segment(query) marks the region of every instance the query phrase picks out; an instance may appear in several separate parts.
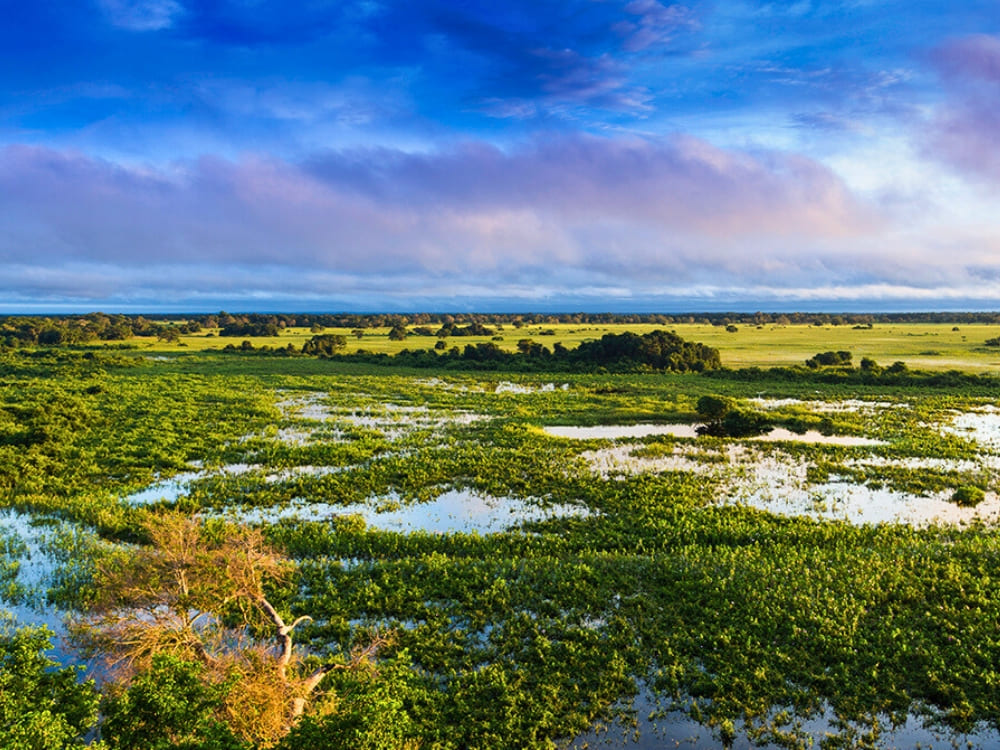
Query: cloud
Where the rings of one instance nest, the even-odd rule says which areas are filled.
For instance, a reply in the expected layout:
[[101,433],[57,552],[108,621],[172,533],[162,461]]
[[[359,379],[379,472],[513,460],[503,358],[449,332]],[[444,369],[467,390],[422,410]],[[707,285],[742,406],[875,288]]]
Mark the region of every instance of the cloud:
[[170,28],[184,11],[183,6],[175,0],[98,0],[106,17],[114,26],[135,32],[155,31]]
[[493,296],[531,289],[654,287],[667,283],[706,284],[728,278],[733,284],[760,284],[779,275],[790,283],[805,283],[816,274],[844,281],[859,279],[857,257],[838,249],[844,241],[866,242],[878,231],[879,219],[822,166],[795,154],[730,152],[689,137],[654,140],[554,136],[507,151],[476,141],[444,152],[416,154],[386,149],[329,153],[298,163],[254,156],[233,160],[207,157],[156,168],[126,167],[80,154],[17,145],[0,150],[0,259],[7,279],[21,279],[21,288],[63,294],[76,283],[81,298],[100,297],[109,286],[126,296],[159,284],[187,296],[226,291],[239,295],[332,294],[352,289],[356,295],[445,294],[448,289],[492,289]]
[[954,79],[977,80],[987,81],[995,85],[1000,85],[1000,37],[986,34],[974,34],[951,40],[940,46],[935,52],[933,57],[942,72],[947,76]]
[[828,169],[804,157],[773,152],[752,153],[722,150],[694,137],[680,136],[663,139],[612,139],[578,136],[552,136],[508,152],[480,142],[442,153],[414,154],[383,150],[334,153],[311,160],[306,166],[315,177],[344,189],[363,193],[380,202],[436,208],[442,205],[465,210],[491,210],[497,208],[537,211],[562,223],[587,221],[591,217],[725,239],[743,236],[847,236],[868,231],[875,219]]
[[939,48],[933,57],[945,85],[946,99],[933,116],[923,135],[925,153],[949,164],[963,173],[1000,188],[1000,79],[1000,36],[977,34],[952,40]]
[[697,26],[690,8],[677,4],[664,5],[656,0],[632,0],[624,8],[625,12],[635,18],[619,22],[612,28],[624,37],[623,49],[628,52],[636,52],[670,42],[678,29],[687,26]]

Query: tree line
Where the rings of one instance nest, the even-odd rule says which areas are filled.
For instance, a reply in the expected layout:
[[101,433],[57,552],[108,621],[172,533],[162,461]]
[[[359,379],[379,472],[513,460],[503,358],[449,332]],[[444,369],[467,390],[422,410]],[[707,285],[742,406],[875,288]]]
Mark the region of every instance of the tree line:
[[29,316],[13,315],[0,318],[0,343],[7,346],[30,345],[75,345],[98,341],[126,340],[135,337],[175,338],[184,333],[196,333],[204,329],[218,329],[222,336],[257,337],[278,335],[283,329],[292,327],[309,328],[318,333],[325,328],[345,328],[361,331],[373,328],[388,328],[411,334],[443,337],[469,335],[491,335],[490,326],[511,326],[516,327],[563,324],[590,325],[630,324],[665,325],[696,323],[721,326],[744,325],[848,325],[866,327],[876,324],[907,323],[1000,324],[1000,312],[843,313],[771,312],[682,313],[678,314],[644,313],[390,313],[378,314],[328,313],[219,313],[126,315],[97,312],[80,315]]

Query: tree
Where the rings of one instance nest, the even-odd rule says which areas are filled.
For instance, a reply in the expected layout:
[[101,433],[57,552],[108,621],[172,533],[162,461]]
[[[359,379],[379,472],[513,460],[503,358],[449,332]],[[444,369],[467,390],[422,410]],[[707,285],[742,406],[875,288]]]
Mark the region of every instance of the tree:
[[346,337],[338,334],[322,334],[313,337],[302,345],[302,353],[307,354],[321,356],[332,356],[338,351],[346,347]]
[[407,328],[403,325],[395,325],[390,330],[388,336],[389,339],[395,341],[402,341],[406,339],[407,333]]
[[159,328],[157,334],[157,338],[167,342],[176,343],[180,338],[180,329],[172,325],[170,326],[164,326]]
[[696,407],[697,413],[703,418],[710,421],[720,420],[729,412],[733,405],[731,401],[725,397],[706,395],[699,398]]
[[112,696],[105,706],[102,732],[113,750],[250,750],[250,746],[236,738],[229,727],[217,718],[231,685],[230,681],[216,684],[204,680],[205,665],[195,662],[186,662],[173,655],[162,653],[154,656],[149,670],[139,674],[123,693]]
[[[299,617],[290,622],[267,597],[268,586],[288,581],[292,563],[267,545],[258,530],[219,521],[205,522],[176,513],[153,516],[141,526],[151,543],[137,549],[116,553],[96,563],[94,607],[75,621],[70,629],[77,645],[104,662],[120,693],[136,689],[151,670],[171,668],[179,690],[196,678],[213,698],[214,721],[226,726],[240,741],[268,745],[282,737],[302,714],[311,697],[330,670],[349,668],[370,660],[385,640],[377,638],[370,646],[343,660],[304,670],[301,657],[293,650],[293,631],[309,617]],[[159,661],[166,654],[176,660],[172,665]],[[147,699],[144,705],[157,704]]]
[[51,648],[51,632],[44,628],[26,627],[15,629],[7,616],[0,619],[0,746],[8,750],[56,750],[81,746],[83,737],[96,723],[99,697],[92,680],[82,683],[76,682],[80,668],[59,666],[44,654]]
[[848,351],[829,351],[816,354],[805,362],[806,366],[812,369],[817,369],[820,367],[850,367],[852,364],[852,354]]
[[748,437],[763,434],[770,431],[772,427],[764,416],[755,412],[736,409],[732,401],[724,397],[707,395],[700,398],[696,406],[699,415],[707,421],[696,430],[699,435],[707,435],[717,437]]

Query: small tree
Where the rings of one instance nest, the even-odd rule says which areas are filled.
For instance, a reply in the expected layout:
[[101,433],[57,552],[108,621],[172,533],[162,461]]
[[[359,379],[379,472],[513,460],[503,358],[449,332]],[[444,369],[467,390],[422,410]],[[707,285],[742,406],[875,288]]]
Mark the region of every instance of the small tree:
[[180,329],[174,326],[163,326],[158,328],[157,337],[160,340],[172,343],[179,341],[181,332]]
[[313,337],[302,345],[302,354],[320,356],[331,356],[340,350],[346,347],[346,340],[345,336],[337,334],[322,334]]
[[[95,576],[95,602],[90,612],[79,617],[70,628],[76,644],[104,662],[120,691],[153,668],[172,668],[171,674],[184,685],[196,677],[218,701],[215,717],[242,741],[267,745],[282,737],[303,712],[311,696],[331,669],[351,667],[370,659],[384,640],[378,640],[346,662],[324,665],[306,672],[293,647],[293,631],[309,617],[299,617],[289,623],[265,594],[268,584],[287,581],[292,563],[265,544],[260,531],[219,521],[203,524],[197,519],[175,513],[153,517],[142,526],[151,544],[98,561]],[[165,654],[177,660],[172,665],[154,661]]]
[[388,336],[389,339],[395,341],[402,341],[406,339],[407,335],[407,330],[405,326],[401,325],[395,325],[390,330]]

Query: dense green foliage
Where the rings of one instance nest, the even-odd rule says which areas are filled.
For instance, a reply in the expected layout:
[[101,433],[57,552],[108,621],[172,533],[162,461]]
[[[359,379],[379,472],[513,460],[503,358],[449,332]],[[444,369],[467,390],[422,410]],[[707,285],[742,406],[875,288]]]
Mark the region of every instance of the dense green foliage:
[[83,745],[84,736],[94,724],[97,714],[98,694],[92,681],[80,684],[77,680],[79,670],[74,667],[60,667],[44,654],[51,646],[50,639],[51,633],[43,628],[25,627],[16,630],[5,618],[0,618],[0,746],[8,750],[59,750]]
[[655,330],[642,335],[629,332],[618,334],[609,333],[596,340],[583,342],[576,349],[569,349],[558,343],[551,349],[529,339],[520,340],[517,352],[509,352],[492,342],[469,344],[461,350],[455,347],[438,355],[435,349],[405,350],[393,356],[361,352],[348,356],[351,361],[398,367],[496,371],[586,372],[590,371],[627,372],[647,371],[700,372],[721,367],[718,350],[699,343],[687,342],[673,332]]
[[200,677],[203,666],[194,662],[186,662],[166,653],[154,656],[152,668],[139,676],[124,693],[112,697],[106,704],[102,732],[109,738],[108,747],[114,750],[247,750],[248,746],[240,742],[215,716],[229,686],[224,683],[216,686],[207,685]]

